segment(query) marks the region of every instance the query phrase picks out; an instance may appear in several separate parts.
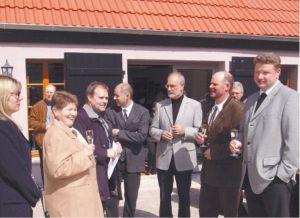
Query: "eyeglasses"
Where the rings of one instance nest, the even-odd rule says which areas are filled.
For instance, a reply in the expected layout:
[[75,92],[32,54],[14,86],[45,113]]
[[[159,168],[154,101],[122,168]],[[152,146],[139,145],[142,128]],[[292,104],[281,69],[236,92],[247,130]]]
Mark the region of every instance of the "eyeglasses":
[[19,99],[20,98],[21,92],[19,91],[17,92],[12,92],[11,95]]
[[177,85],[171,84],[172,85],[166,84],[165,87],[166,89],[171,88],[169,89],[174,89],[176,86]]

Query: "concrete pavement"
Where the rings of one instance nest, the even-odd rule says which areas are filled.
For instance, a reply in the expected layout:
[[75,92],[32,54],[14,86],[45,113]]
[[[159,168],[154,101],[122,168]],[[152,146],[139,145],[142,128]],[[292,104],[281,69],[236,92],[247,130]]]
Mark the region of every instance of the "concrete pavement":
[[[159,188],[157,179],[157,175],[143,175],[141,178],[141,183],[137,203],[136,213],[136,217],[158,217],[159,211]],[[190,193],[191,197],[191,217],[199,217],[198,207],[199,203],[200,181],[200,173],[194,173],[192,179],[192,184]],[[178,210],[178,198],[176,186],[176,182],[174,182],[174,186],[172,196],[172,204],[173,216],[177,218]],[[42,217],[43,215],[42,206],[40,200],[37,205],[34,209],[34,217]],[[122,215],[124,200],[120,201],[120,215]]]

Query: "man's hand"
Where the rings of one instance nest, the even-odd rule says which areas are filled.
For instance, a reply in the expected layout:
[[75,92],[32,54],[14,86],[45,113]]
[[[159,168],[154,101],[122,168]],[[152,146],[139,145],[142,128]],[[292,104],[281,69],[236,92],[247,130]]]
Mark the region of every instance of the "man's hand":
[[239,141],[235,139],[234,139],[229,143],[229,147],[232,153],[235,154],[241,153],[241,151],[242,143]]
[[185,129],[184,128],[180,126],[174,125],[172,128],[172,132],[174,136],[184,136],[185,134]]
[[203,154],[206,159],[211,160],[211,155],[210,148],[208,148],[208,150],[207,148]]
[[110,148],[108,149],[107,150],[107,157],[114,159],[117,157],[117,152],[114,148]]
[[117,146],[117,148],[115,148],[116,151],[118,155],[121,154],[121,153],[123,149],[122,150],[122,145],[118,142],[116,142]]
[[203,144],[205,140],[207,137],[208,136],[200,132],[198,132],[195,137],[195,139],[198,145],[199,144]]
[[120,130],[118,129],[112,129],[112,134],[113,136],[117,136]]
[[165,130],[162,132],[161,139],[167,141],[168,141],[168,142],[172,140],[173,136],[171,132]]

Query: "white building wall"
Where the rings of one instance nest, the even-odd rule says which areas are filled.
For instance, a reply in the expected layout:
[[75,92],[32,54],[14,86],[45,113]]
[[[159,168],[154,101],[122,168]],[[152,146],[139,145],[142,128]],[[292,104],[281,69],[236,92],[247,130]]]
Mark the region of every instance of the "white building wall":
[[[6,59],[14,68],[12,76],[22,82],[22,94],[24,98],[21,104],[21,111],[13,115],[16,121],[23,129],[24,134],[27,135],[28,127],[27,114],[26,65],[26,59],[64,59],[64,52],[97,53],[117,53],[122,54],[123,62],[123,70],[125,71],[124,82],[128,81],[127,68],[128,62],[135,61],[153,62],[158,61],[165,64],[172,62],[175,69],[186,67],[184,68],[209,67],[214,70],[229,70],[229,64],[233,56],[249,57],[253,57],[262,52],[273,52],[270,50],[258,50],[223,49],[180,47],[146,46],[128,46],[98,45],[74,45],[52,44],[41,44],[9,43],[1,44],[0,42],[0,66],[4,65]],[[297,52],[281,51],[275,51],[282,59],[282,64],[294,65],[298,65],[299,58]],[[299,66],[298,68],[297,79],[300,80],[299,70]],[[174,61],[178,61],[180,63],[174,65]],[[300,86],[298,81],[297,85],[299,90]]]

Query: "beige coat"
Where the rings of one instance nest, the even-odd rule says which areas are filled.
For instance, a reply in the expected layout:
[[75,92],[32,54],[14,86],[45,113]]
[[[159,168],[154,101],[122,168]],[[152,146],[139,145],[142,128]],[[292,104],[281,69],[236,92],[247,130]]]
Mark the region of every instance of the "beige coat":
[[91,159],[84,153],[83,146],[69,128],[62,123],[56,120],[53,123],[49,128],[45,136],[43,146],[44,160],[45,198],[45,206],[51,217],[103,217],[103,211],[97,184],[96,175],[95,161]]

